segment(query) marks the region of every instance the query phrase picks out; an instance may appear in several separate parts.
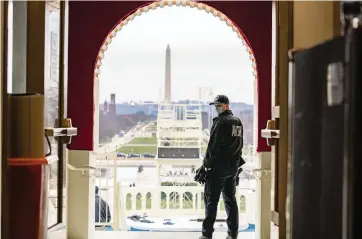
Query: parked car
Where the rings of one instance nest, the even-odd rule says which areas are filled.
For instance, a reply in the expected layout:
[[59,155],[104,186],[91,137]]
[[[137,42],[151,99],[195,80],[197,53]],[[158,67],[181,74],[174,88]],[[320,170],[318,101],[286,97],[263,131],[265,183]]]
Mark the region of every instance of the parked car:
[[138,158],[142,156],[139,154],[134,154],[132,153],[128,155],[128,158]]
[[117,158],[118,157],[126,158],[127,156],[127,155],[121,152],[118,152],[117,154]]
[[143,154],[143,157],[146,158],[153,158],[157,157],[153,154],[149,153],[147,153]]

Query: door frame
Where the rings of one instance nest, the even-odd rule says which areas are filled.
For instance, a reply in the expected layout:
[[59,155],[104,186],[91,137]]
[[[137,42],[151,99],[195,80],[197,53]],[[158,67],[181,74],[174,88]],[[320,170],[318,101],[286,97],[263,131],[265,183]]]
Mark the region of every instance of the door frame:
[[274,13],[273,18],[273,58],[274,64],[272,78],[272,119],[275,123],[275,127],[280,130],[280,137],[272,147],[272,170],[273,174],[272,181],[272,192],[274,192],[274,198],[272,198],[271,220],[275,225],[279,226],[279,238],[285,238],[286,230],[286,221],[285,214],[286,210],[288,159],[288,59],[288,50],[292,48],[293,40],[293,3],[286,1],[273,2],[273,7]]
[[[60,4],[57,6],[59,9],[59,25],[58,23],[59,31],[59,42],[58,49],[59,47],[58,66],[59,67],[58,76],[58,122],[54,127],[64,127],[64,120],[66,117],[66,96],[67,74],[66,69],[67,59],[66,55],[67,43],[66,39],[68,26],[67,25],[68,1],[52,1],[56,4]],[[67,184],[66,176],[67,154],[66,148],[64,144],[64,137],[59,137],[57,142],[58,148],[57,154],[58,156],[58,169],[57,182],[58,186],[57,193],[58,200],[57,205],[57,223],[49,227],[48,228],[48,236],[51,237],[53,233],[57,232],[57,237],[59,230],[65,238],[67,232],[63,230],[66,226],[66,217],[63,213],[67,210],[63,207],[66,203],[64,189],[63,187],[65,182],[65,189]],[[45,31],[49,31],[46,28]],[[46,59],[43,61],[46,62]]]
[[[27,20],[26,59],[26,92],[36,92],[43,95],[46,93],[46,81],[50,81],[49,67],[50,69],[50,46],[48,47],[50,40],[47,33],[49,30],[48,10],[49,6],[54,3],[57,4],[57,1],[42,1],[37,2],[33,1],[27,1]],[[58,145],[58,152],[54,153],[59,157],[58,163],[57,184],[61,186],[57,190],[58,203],[57,214],[57,220],[55,224],[48,228],[48,232],[55,231],[64,227],[65,225],[65,218],[63,218],[63,188],[61,182],[63,182],[64,177],[64,165],[66,161],[65,147],[61,144],[63,139],[60,137]],[[57,27],[59,27],[59,45],[58,47],[59,51],[58,62],[57,62],[59,69],[58,82],[58,109],[57,118],[64,116],[64,98],[66,95],[64,92],[64,80],[66,73],[64,73],[64,63],[65,59],[64,54],[64,41],[60,40],[64,38],[64,33],[61,22],[64,18],[60,18]],[[44,105],[44,115],[48,115],[47,110],[50,109]],[[57,123],[56,125],[46,125],[52,127],[61,127],[61,123]],[[60,1],[59,6],[66,6],[64,2]],[[59,7],[59,15],[65,12]],[[62,120],[57,121],[61,122]]]
[[[1,212],[0,227],[2,238],[8,238],[8,217],[7,204],[8,202],[5,184],[7,163],[7,148],[9,140],[5,140],[8,136],[7,125],[9,122],[6,116],[7,108],[8,91],[7,86],[9,84],[7,76],[8,60],[8,50],[7,46],[8,40],[8,1],[0,1],[0,36],[0,114],[2,117],[0,117],[0,156],[2,160],[0,167],[0,182],[1,186],[0,191],[2,195],[0,211]],[[44,79],[46,79],[44,70],[46,65],[46,55],[40,53],[45,53],[45,42],[46,18],[45,16],[46,2],[30,2],[27,3],[27,39],[26,58],[33,60],[27,61],[26,68],[26,92],[37,92],[44,95]],[[64,14],[59,27],[64,31],[60,31],[60,41],[59,52],[59,79],[62,85],[59,90],[59,115],[64,116],[65,104],[64,102],[66,94],[64,92],[65,88],[64,83],[66,81],[65,62],[67,58],[64,54],[65,34],[67,30],[67,23],[65,23],[65,10],[69,3],[61,1],[60,5],[63,6],[60,14]],[[52,227],[49,231],[53,231],[64,227],[66,220],[62,217],[63,213],[58,213],[58,217],[57,224]],[[66,159],[62,159],[58,166],[58,181],[63,181],[64,164],[66,163]],[[65,158],[66,151],[63,145],[64,150],[60,150],[59,156]],[[62,206],[63,200],[59,202],[60,208],[58,212],[63,212]],[[58,193],[62,197],[63,191],[61,187]]]
[[0,237],[4,238],[8,238],[7,231],[3,229],[7,228],[7,210],[3,210],[6,206],[7,201],[6,199],[5,186],[4,188],[5,183],[7,163],[7,140],[4,140],[7,135],[6,129],[7,119],[6,115],[7,109],[7,71],[4,69],[7,69],[7,50],[7,19],[8,13],[7,15],[8,1],[0,1],[0,147],[0,157],[1,161],[0,168],[0,194],[1,198],[0,211]]
[[[290,160],[289,151],[289,121],[288,117],[289,111],[289,102],[288,98],[289,86],[289,72],[288,68],[289,62],[289,58],[288,53],[295,48],[309,47],[332,37],[340,34],[341,30],[341,25],[339,17],[340,4],[338,1],[334,2],[295,2],[282,1],[274,3],[275,18],[273,59],[275,64],[272,68],[276,71],[272,74],[273,77],[272,118],[275,122],[275,127],[280,130],[280,137],[272,148],[272,164],[273,180],[272,184],[274,196],[271,213],[271,221],[279,227],[279,238],[286,238],[290,229],[287,220],[286,216],[289,210],[288,199],[289,194],[288,182],[291,177],[289,167]],[[307,17],[310,24],[317,19],[324,20],[319,22],[316,27],[321,30],[316,34],[311,34],[310,25],[304,23]],[[323,14],[319,14],[317,10],[323,7],[328,10]],[[310,7],[314,8],[310,12]]]

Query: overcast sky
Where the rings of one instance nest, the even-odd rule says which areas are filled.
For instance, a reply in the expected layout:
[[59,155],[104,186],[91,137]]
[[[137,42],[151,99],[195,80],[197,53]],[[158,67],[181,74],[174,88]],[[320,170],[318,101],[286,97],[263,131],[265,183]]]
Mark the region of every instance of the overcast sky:
[[199,99],[199,87],[211,87],[214,95],[227,94],[232,102],[243,102],[252,104],[254,99],[254,82],[252,71],[251,62],[245,48],[235,32],[223,22],[211,14],[204,11],[187,7],[173,6],[152,10],[137,17],[120,31],[113,40],[106,52],[100,71],[100,103],[109,100],[110,93],[117,93],[117,102],[126,101],[158,101],[163,98],[165,73],[165,55],[167,44],[171,47],[172,100],[189,99]]

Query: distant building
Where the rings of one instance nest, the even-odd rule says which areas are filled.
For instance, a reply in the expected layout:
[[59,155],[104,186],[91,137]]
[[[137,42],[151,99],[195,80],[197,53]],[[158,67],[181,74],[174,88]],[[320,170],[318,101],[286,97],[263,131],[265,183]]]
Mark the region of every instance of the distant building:
[[116,115],[116,101],[115,103],[116,96],[113,92],[111,95],[111,99],[108,109],[109,114],[114,115]]
[[105,114],[109,113],[108,112],[108,104],[106,99],[103,104],[103,109],[101,106],[100,109],[100,113]]

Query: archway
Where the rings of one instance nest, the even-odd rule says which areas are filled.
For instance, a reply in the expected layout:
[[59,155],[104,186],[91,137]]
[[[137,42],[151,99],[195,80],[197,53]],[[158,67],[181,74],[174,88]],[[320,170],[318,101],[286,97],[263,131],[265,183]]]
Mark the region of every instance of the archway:
[[[205,86],[206,91],[210,90],[210,94],[224,93],[230,97],[234,114],[242,119],[244,126],[244,146],[255,145],[254,135],[257,109],[255,102],[257,73],[255,59],[251,48],[242,32],[225,15],[206,4],[189,2],[164,5],[165,2],[155,2],[140,8],[134,13],[119,21],[107,36],[98,54],[95,70],[95,101],[101,104],[95,104],[95,127],[94,131],[98,133],[98,138],[101,145],[119,133],[123,136],[135,122],[143,122],[153,119],[151,112],[155,110],[160,103],[151,92],[161,92],[161,88],[156,89],[160,75],[155,76],[158,67],[163,64],[159,60],[155,48],[160,51],[160,46],[166,50],[166,45],[170,56],[170,68],[172,68],[172,78],[173,94],[172,102],[176,100],[175,95],[181,95],[192,97],[186,99],[195,100],[202,94],[192,96],[191,91],[203,90],[198,86]],[[209,131],[213,116],[213,109],[202,106],[203,128],[207,124]],[[177,58],[182,56],[177,51],[178,47],[183,47],[182,51],[185,55],[189,48],[187,62],[179,62]],[[119,151],[126,154],[133,153],[142,153],[125,145]],[[142,102],[130,108],[130,104],[138,100],[146,101],[149,106],[146,110]],[[187,83],[189,77],[194,78],[192,82]],[[181,63],[183,71],[190,74],[184,74],[180,70]],[[148,147],[146,153],[155,150]],[[152,51],[152,60],[147,61]],[[185,85],[189,85],[189,90],[185,91]],[[135,113],[135,109],[144,114]],[[140,138],[139,145],[145,139]],[[160,37],[160,30],[165,33]],[[214,96],[207,99],[212,101]],[[205,54],[209,57],[202,58]],[[137,141],[132,140],[131,144]],[[206,149],[205,144],[202,149]]]
[[[90,164],[92,157],[89,151],[93,151],[94,147],[97,143],[94,136],[95,122],[95,113],[94,90],[96,81],[94,81],[94,68],[99,51],[105,39],[119,19],[125,19],[130,13],[134,13],[139,8],[151,2],[125,1],[98,2],[70,1],[69,7],[68,62],[68,96],[67,109],[68,117],[72,119],[73,125],[78,128],[78,136],[72,139],[72,144],[68,145],[70,159]],[[257,83],[258,93],[256,102],[258,102],[258,119],[256,133],[265,127],[265,122],[271,118],[271,96],[272,36],[272,1],[210,1],[205,3],[228,16],[246,35],[254,53],[255,59],[258,65],[258,79]],[[258,132],[257,152],[269,152],[270,148]],[[80,197],[74,191],[68,194],[71,198]],[[88,201],[88,195],[81,195],[84,201]],[[70,183],[78,185],[78,181],[74,180]],[[69,216],[73,213],[68,209]]]
[[[230,97],[234,114],[241,118],[244,124],[244,146],[255,145],[254,136],[257,111],[257,102],[255,102],[257,75],[256,62],[251,48],[245,36],[229,18],[214,8],[202,3],[187,1],[176,3],[160,1],[148,4],[118,22],[108,35],[98,53],[94,76],[95,84],[95,101],[105,106],[95,105],[95,127],[94,131],[98,138],[101,145],[120,132],[127,132],[131,122],[127,123],[130,118],[134,121],[142,122],[146,120],[131,110],[137,108],[148,116],[155,98],[147,98],[149,106],[147,114],[140,105],[129,110],[129,104],[143,97],[155,97],[150,92],[159,92],[153,86],[157,85],[157,80],[161,76],[155,77],[155,71],[162,63],[152,64],[158,60],[155,54],[150,62],[146,62],[149,52],[160,44],[168,47],[169,53],[172,57],[172,75],[173,96],[178,95],[182,92],[182,87],[179,82],[187,82],[186,79],[180,81],[181,72],[177,72],[177,47],[192,45],[189,62],[198,57],[194,52],[199,52],[199,56],[211,54],[206,58],[197,60],[190,65],[203,70],[201,75],[191,68],[187,68],[187,63],[181,63],[184,71],[192,73],[186,77],[196,78],[189,84],[188,96],[192,97],[189,91],[195,91],[199,85],[191,84],[201,79],[200,85],[205,86],[206,91],[214,89],[214,93],[224,93]],[[205,110],[203,106],[203,120],[207,114],[210,118],[203,123],[203,127],[208,124],[209,130],[212,120],[212,109]],[[125,146],[122,153],[131,153],[130,148]],[[165,35],[159,37],[160,29],[164,29]],[[143,77],[143,82],[139,79],[143,72],[147,72]],[[204,76],[206,72],[210,74],[205,82]],[[222,42],[221,45],[208,45],[213,43]],[[245,111],[248,106],[248,113],[238,113],[241,111]],[[150,89],[144,93],[143,88]],[[188,48],[184,48],[182,52],[186,52]],[[220,82],[217,87],[214,82]],[[176,44],[176,58],[174,54]],[[213,65],[214,60],[218,63]],[[172,19],[183,19],[182,21]],[[118,112],[113,112],[116,108]],[[251,104],[250,106],[243,103]],[[121,117],[125,117],[124,121]]]
[[[208,11],[226,21],[227,25],[234,26],[233,29],[238,30],[237,25],[241,26],[247,32],[250,43],[249,46],[253,46],[255,57],[252,58],[257,61],[259,66],[258,73],[258,94],[256,102],[259,102],[258,107],[258,113],[257,132],[264,127],[266,120],[270,118],[271,94],[271,7],[271,3],[231,2],[233,3],[215,2],[211,2],[207,5],[203,3],[186,1],[182,2],[171,1],[165,2],[159,2],[147,3],[143,5],[138,2],[127,2],[107,3],[107,6],[100,3],[92,3],[88,7],[93,14],[89,15],[84,13],[84,5],[75,2],[70,4],[70,19],[81,19],[76,16],[76,12],[82,11],[82,20],[69,29],[69,48],[78,53],[76,57],[69,57],[69,97],[68,114],[73,120],[74,124],[78,126],[80,135],[74,139],[70,149],[85,150],[93,150],[95,142],[93,125],[97,128],[93,114],[94,110],[94,87],[97,87],[97,81],[89,82],[89,64],[85,65],[94,53],[95,47],[98,41],[96,68],[100,66],[101,60],[98,54],[102,55],[112,36],[121,28],[122,20],[111,32],[105,33],[106,26],[113,25],[116,14],[118,20],[120,15],[124,14],[123,20],[130,20],[146,11],[158,6],[173,5],[179,5],[187,7],[196,7],[202,10]],[[79,24],[83,24],[85,19],[89,20],[96,25],[102,26],[101,30],[97,28],[96,41],[93,35],[92,43],[80,44],[79,39],[86,38],[91,33],[87,30],[78,28]],[[269,147],[267,147],[265,141],[258,138],[258,144],[257,151],[269,151]],[[104,43],[99,52],[99,45],[101,45],[100,38],[102,34],[107,34],[103,38]],[[97,23],[91,20],[95,16],[97,16]],[[244,42],[246,42],[242,33],[238,31]],[[235,21],[232,21],[223,14],[230,16]],[[83,91],[79,92],[79,84],[81,84]],[[79,111],[80,107],[83,108],[82,115]],[[122,5],[122,14],[118,13]],[[89,119],[90,113],[92,114],[92,120]],[[256,34],[255,29],[261,29]],[[77,29],[82,30],[74,34]],[[78,39],[73,39],[76,34]],[[270,39],[270,41],[265,41],[265,39]],[[234,11],[238,8],[238,12]],[[131,14],[127,13],[131,10]],[[92,74],[94,77],[94,70]],[[97,77],[97,70],[95,74]]]
[[103,59],[104,59],[104,54],[112,40],[117,34],[124,27],[131,21],[136,17],[155,9],[170,6],[180,6],[194,8],[204,11],[213,15],[221,20],[227,24],[227,26],[231,27],[233,31],[237,33],[237,35],[244,45],[245,45],[248,52],[253,63],[254,72],[253,73],[256,80],[257,80],[257,67],[253,51],[250,44],[241,29],[224,14],[216,9],[204,3],[200,2],[191,1],[159,1],[147,4],[139,8],[134,12],[123,18],[118,22],[108,34],[101,47],[100,48],[95,65],[94,80],[99,80],[98,78]]

